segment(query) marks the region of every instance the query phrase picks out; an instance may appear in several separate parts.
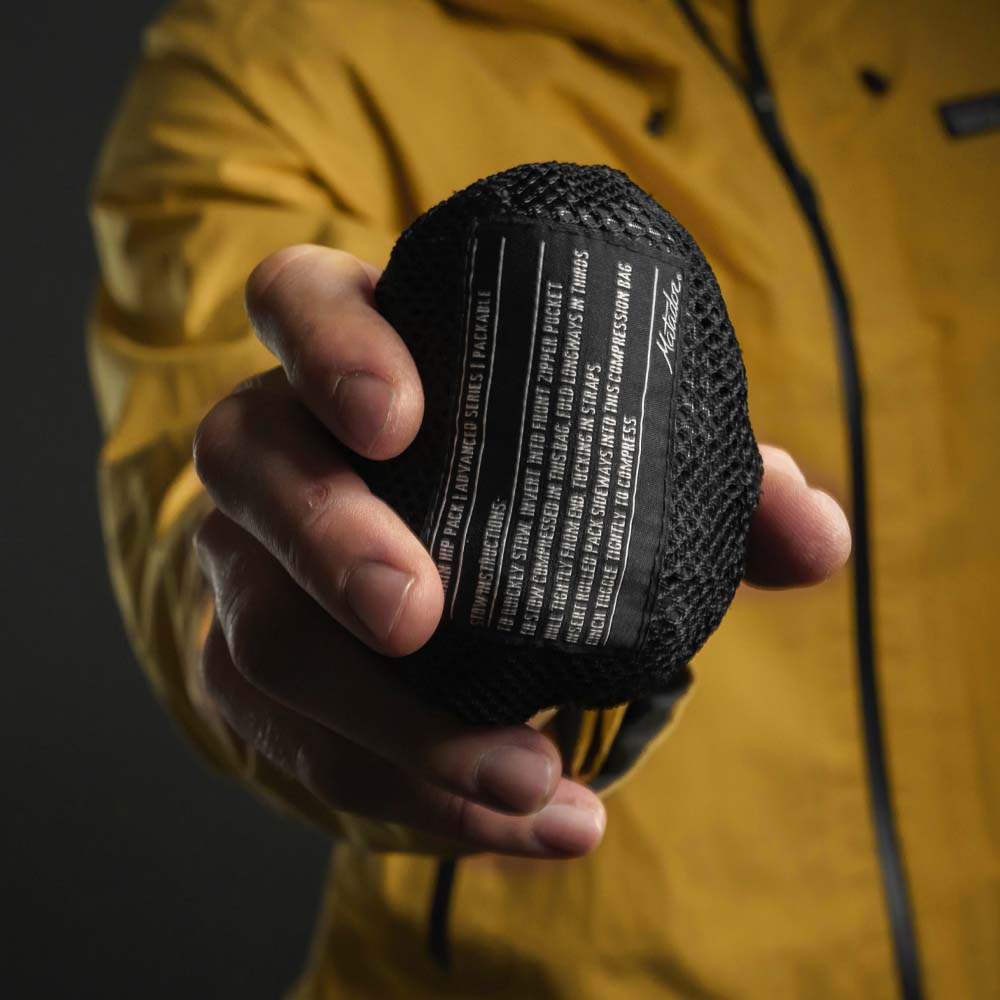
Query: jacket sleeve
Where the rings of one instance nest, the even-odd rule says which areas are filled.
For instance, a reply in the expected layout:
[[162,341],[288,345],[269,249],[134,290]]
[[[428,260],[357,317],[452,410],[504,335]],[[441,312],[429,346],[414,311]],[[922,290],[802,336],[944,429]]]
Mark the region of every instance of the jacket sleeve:
[[[92,190],[91,213],[101,276],[88,326],[88,359],[104,437],[98,468],[99,507],[113,587],[132,645],[162,703],[190,740],[218,767],[241,778],[276,805],[336,834],[380,849],[437,850],[437,845],[394,826],[335,813],[233,736],[200,689],[197,663],[210,612],[209,596],[192,553],[191,535],[210,505],[191,466],[191,443],[195,427],[212,403],[245,377],[276,364],[250,332],[241,293],[247,273],[267,253],[297,241],[334,245],[381,264],[392,244],[391,193],[370,212],[315,175],[277,125],[244,91],[242,81],[257,68],[241,63],[234,47],[244,23],[218,24],[195,4],[179,5],[147,32],[139,65],[105,140]],[[343,162],[354,170],[365,154],[374,177],[386,167],[345,73],[330,101],[340,101],[344,144],[352,149]],[[345,172],[343,190],[360,188]]]

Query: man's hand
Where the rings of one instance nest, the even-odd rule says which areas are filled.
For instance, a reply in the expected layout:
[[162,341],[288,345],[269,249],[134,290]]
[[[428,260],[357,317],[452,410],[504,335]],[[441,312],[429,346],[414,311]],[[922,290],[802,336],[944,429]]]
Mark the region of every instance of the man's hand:
[[[247,282],[246,303],[254,329],[283,365],[240,386],[209,413],[195,435],[195,466],[217,508],[197,534],[197,553],[214,591],[216,615],[203,652],[204,688],[240,737],[337,809],[396,822],[481,850],[537,857],[569,857],[587,854],[599,844],[606,823],[602,803],[589,789],[562,776],[561,760],[551,741],[529,726],[470,727],[424,704],[396,680],[388,658],[413,652],[431,636],[440,618],[444,598],[434,561],[393,510],[372,494],[347,461],[347,449],[376,460],[394,457],[413,440],[423,416],[423,395],[416,367],[403,342],[372,305],[378,270],[340,251],[300,245],[276,253],[257,266]],[[748,581],[769,587],[817,583],[843,564],[850,552],[849,528],[835,500],[809,487],[787,452],[764,447],[765,481],[751,536]]]

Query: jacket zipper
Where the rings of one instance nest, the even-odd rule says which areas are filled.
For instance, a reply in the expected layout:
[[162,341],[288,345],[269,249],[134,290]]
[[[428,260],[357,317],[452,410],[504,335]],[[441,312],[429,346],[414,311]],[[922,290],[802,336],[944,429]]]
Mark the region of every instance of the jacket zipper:
[[848,430],[854,539],[853,586],[856,650],[864,740],[874,830],[901,996],[906,1000],[921,1000],[923,991],[909,894],[891,802],[891,793],[881,719],[875,659],[870,566],[870,548],[864,432],[864,402],[856,352],[849,298],[810,180],[796,162],[777,119],[774,97],[757,43],[748,0],[738,0],[739,40],[749,76],[746,82],[721,51],[689,0],[677,0],[679,7],[694,32],[748,100],[761,133],[782,170],[806,219],[823,267],[835,331]]

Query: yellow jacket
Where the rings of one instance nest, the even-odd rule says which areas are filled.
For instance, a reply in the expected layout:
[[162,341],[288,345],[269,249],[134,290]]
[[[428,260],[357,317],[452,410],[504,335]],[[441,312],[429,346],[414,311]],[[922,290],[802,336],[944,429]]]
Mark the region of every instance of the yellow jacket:
[[[132,641],[165,705],[205,753],[269,797],[335,833],[334,861],[320,927],[296,997],[851,998],[1000,996],[1000,587],[1000,407],[999,5],[759,0],[742,30],[737,6],[723,2],[535,0],[184,0],[147,32],[141,63],[104,148],[94,190],[93,218],[103,277],[89,331],[92,372],[106,433],[98,477],[111,571]],[[482,856],[443,866],[404,830],[332,813],[233,741],[192,680],[206,601],[189,542],[206,502],[190,466],[191,432],[208,405],[246,375],[274,363],[249,332],[240,294],[247,273],[264,254],[296,241],[327,242],[382,265],[397,233],[418,213],[475,179],[518,163],[553,159],[608,164],[624,170],[691,229],[716,271],[745,353],[757,438],[787,446],[813,479],[854,507],[854,569],[809,592],[743,592],[694,665],[695,685],[671,712],[671,698],[568,720],[570,762],[606,794],[609,822],[604,845],[586,861],[547,863]]]

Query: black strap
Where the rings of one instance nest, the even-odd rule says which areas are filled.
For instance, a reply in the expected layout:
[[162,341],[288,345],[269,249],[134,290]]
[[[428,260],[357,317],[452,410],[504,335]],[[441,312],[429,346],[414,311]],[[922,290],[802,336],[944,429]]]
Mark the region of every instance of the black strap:
[[450,967],[450,943],[448,929],[448,922],[452,893],[457,862],[453,859],[446,859],[439,862],[432,898],[429,921],[427,947],[432,958],[443,968]]

